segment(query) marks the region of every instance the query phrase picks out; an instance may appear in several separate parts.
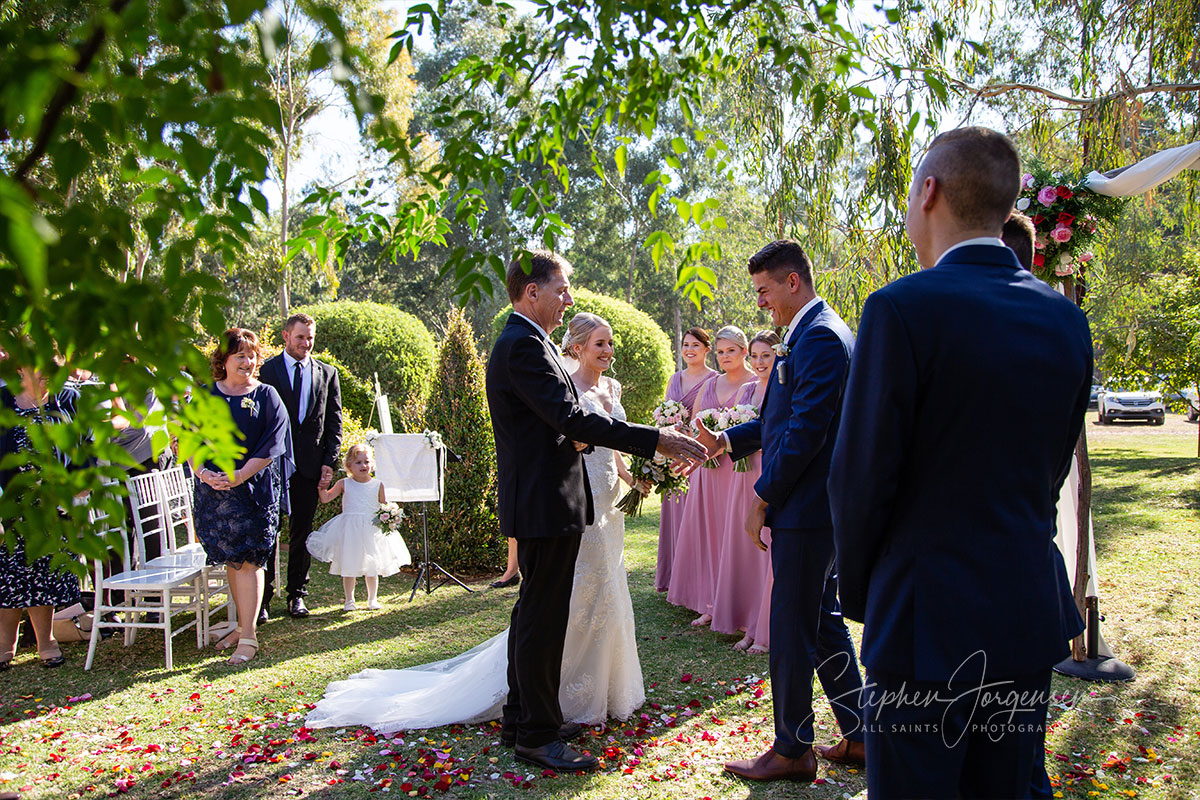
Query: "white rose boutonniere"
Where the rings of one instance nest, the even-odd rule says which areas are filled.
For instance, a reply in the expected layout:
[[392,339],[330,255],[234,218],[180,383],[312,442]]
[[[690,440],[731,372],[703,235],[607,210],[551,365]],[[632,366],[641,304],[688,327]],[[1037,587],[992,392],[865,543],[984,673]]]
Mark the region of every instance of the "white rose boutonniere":
[[256,417],[258,414],[258,403],[253,400],[250,396],[245,396],[241,398],[240,407],[244,409],[250,409],[252,417]]
[[772,349],[775,353],[777,357],[786,358],[790,354],[790,349],[786,343],[782,342],[772,345]]

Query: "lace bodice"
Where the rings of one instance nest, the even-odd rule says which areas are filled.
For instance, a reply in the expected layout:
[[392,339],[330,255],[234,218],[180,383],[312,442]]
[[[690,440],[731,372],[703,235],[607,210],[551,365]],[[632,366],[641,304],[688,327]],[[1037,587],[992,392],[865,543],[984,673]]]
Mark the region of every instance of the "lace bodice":
[[378,498],[380,481],[377,477],[365,483],[360,483],[352,478],[346,477],[343,482],[342,514],[365,514],[374,515],[380,506]]
[[[595,525],[599,528],[602,524],[602,518],[614,513],[621,514],[613,508],[623,494],[624,485],[620,482],[612,449],[596,446],[591,453],[585,455],[585,463],[592,492],[596,515]],[[607,410],[601,402],[590,394],[580,395],[580,403],[586,410],[607,415],[622,421],[628,419],[618,396],[614,399],[612,411]]]

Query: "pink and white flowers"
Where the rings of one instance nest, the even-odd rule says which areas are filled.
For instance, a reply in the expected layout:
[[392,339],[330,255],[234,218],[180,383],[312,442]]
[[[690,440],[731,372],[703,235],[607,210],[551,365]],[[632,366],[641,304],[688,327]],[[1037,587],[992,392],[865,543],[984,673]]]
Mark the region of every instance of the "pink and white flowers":
[[400,524],[403,518],[403,512],[397,504],[393,502],[389,502],[381,505],[375,514],[374,520],[377,527],[385,534],[396,534],[399,532]]
[[685,405],[674,400],[666,399],[653,409],[651,413],[653,424],[658,428],[678,427],[688,423],[691,414]]

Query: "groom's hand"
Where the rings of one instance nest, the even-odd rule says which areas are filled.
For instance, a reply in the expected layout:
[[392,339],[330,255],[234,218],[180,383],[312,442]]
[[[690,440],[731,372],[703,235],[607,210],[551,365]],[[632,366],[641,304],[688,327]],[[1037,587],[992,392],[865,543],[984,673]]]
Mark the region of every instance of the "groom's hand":
[[696,420],[697,433],[696,440],[706,448],[708,458],[715,458],[725,451],[724,439],[717,434],[709,430],[702,421]]
[[706,449],[702,444],[689,436],[669,428],[664,428],[659,430],[659,437],[656,451],[674,461],[700,463],[706,459]]
[[765,524],[765,517],[768,504],[760,498],[756,497],[745,521],[745,530],[757,547],[764,552],[768,549],[766,544],[762,541],[761,532]]

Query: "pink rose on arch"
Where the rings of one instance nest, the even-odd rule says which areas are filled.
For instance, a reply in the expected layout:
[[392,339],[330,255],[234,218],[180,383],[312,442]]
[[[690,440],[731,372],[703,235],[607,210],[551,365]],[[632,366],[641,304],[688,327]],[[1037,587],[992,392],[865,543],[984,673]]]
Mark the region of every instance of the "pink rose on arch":
[[1069,241],[1072,237],[1073,233],[1070,228],[1060,225],[1050,232],[1050,237],[1060,244],[1063,244]]
[[1034,184],[1034,175],[1027,173],[1022,176],[1021,185],[1022,190],[1030,189]]
[[1077,261],[1081,264],[1087,263],[1095,257],[1095,254],[1089,251],[1085,251],[1078,256]]
[[1038,202],[1047,207],[1051,206],[1059,197],[1056,187],[1046,186],[1039,191],[1037,197]]
[[1042,233],[1035,234],[1034,245],[1036,249],[1044,249],[1047,243],[1046,234]]
[[1074,274],[1075,268],[1073,264],[1061,264],[1055,268],[1055,274],[1059,276],[1068,276]]

